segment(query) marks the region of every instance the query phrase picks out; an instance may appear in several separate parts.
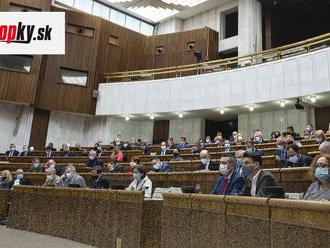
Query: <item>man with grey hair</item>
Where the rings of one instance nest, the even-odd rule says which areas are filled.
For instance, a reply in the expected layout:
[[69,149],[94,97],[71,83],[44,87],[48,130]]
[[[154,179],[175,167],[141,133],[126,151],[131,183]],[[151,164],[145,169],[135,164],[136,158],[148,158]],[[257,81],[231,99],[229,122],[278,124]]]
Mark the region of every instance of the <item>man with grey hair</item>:
[[330,142],[328,141],[324,141],[319,147],[320,152],[321,154],[325,154],[330,155]]
[[16,177],[14,181],[13,182],[13,186],[24,185],[33,185],[32,181],[29,179],[25,177],[24,178],[24,173],[22,169],[17,169],[15,175],[16,173]]
[[56,171],[54,167],[50,167],[45,170],[46,175],[46,179],[44,184],[42,185],[44,186],[53,187],[57,187],[60,180],[60,177],[56,175]]
[[218,171],[219,169],[219,164],[216,162],[211,161],[211,157],[208,152],[207,150],[202,150],[200,153],[200,157],[201,163],[198,170],[201,171]]
[[74,164],[70,164],[66,167],[65,172],[60,178],[60,180],[58,184],[61,187],[76,187],[85,188],[86,186],[85,179],[76,173],[76,168],[72,165]]
[[52,167],[53,168],[55,169],[56,173],[56,175],[60,177],[61,176],[64,174],[64,170],[63,166],[56,164],[56,162],[52,159],[51,159],[47,161],[46,166],[48,168]]

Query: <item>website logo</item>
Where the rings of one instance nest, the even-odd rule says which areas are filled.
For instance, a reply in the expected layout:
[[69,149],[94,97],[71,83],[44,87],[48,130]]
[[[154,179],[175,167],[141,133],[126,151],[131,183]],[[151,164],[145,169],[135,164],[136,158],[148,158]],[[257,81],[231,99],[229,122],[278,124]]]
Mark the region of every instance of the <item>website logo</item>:
[[65,54],[65,12],[0,12],[0,54]]

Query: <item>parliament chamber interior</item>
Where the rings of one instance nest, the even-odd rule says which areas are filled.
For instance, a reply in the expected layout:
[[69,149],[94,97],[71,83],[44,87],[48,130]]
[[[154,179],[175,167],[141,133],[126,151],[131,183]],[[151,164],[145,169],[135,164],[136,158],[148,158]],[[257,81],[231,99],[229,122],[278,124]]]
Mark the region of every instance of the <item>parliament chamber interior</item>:
[[[330,248],[330,1],[325,0],[79,0],[0,0],[0,16],[6,12],[65,12],[65,55],[0,54],[0,248],[61,247],[154,248],[241,248],[296,248]],[[0,19],[0,41],[5,32]]]

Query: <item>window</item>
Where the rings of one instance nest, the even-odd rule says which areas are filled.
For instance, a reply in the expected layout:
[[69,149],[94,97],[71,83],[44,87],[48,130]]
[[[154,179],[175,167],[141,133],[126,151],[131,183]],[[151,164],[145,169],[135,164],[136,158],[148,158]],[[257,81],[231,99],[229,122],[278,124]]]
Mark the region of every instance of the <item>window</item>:
[[149,36],[153,35],[154,26],[153,28],[153,26],[142,21],[141,22],[140,33],[144,34],[145,35],[149,35]]
[[236,11],[237,12],[230,13],[225,16],[225,38],[229,38],[238,35],[238,12]]
[[33,57],[32,56],[14,55],[0,55],[0,69],[11,70],[21,72],[29,73],[31,70]]
[[74,0],[56,0],[56,2],[59,2],[64,4],[68,6],[73,6],[74,4]]
[[62,83],[81,86],[86,86],[87,84],[88,76],[88,72],[86,71],[69,69],[67,68],[60,68],[59,79],[60,82]]
[[109,20],[110,10],[110,8],[104,5],[97,2],[94,2],[93,8],[93,12],[92,12],[94,15],[99,16],[107,20]]
[[66,32],[74,34],[81,35],[92,38],[93,36],[94,38],[94,29],[88,27],[84,27],[79,25],[73,24],[68,23],[67,25]]
[[126,20],[125,27],[126,27],[137,32],[141,31],[140,30],[140,21],[137,19],[130,16],[126,16]]
[[74,7],[80,10],[88,13],[92,13],[93,5],[93,0],[75,0]]
[[111,9],[110,14],[110,21],[119,25],[125,26],[125,14],[122,13],[113,9]]

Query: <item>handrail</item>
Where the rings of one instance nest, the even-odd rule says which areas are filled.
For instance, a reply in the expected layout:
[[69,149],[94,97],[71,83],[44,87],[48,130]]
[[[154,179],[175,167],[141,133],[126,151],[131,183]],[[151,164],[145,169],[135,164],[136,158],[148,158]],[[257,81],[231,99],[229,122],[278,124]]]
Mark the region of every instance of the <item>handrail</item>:
[[125,79],[125,81],[134,81],[135,78],[146,78],[151,77],[154,81],[155,76],[162,75],[176,74],[172,77],[182,77],[182,72],[187,72],[194,71],[198,74],[209,73],[211,72],[205,70],[217,71],[221,71],[249,66],[263,63],[268,60],[279,60],[284,56],[288,56],[292,53],[298,52],[299,54],[302,52],[306,53],[311,52],[312,47],[321,45],[320,48],[329,46],[330,38],[330,32],[322,35],[302,41],[267,50],[254,53],[249,55],[233,57],[226,59],[215,60],[201,63],[167,67],[153,69],[149,69],[130,71],[123,72],[101,73],[98,77],[106,82],[110,82],[115,79]]

